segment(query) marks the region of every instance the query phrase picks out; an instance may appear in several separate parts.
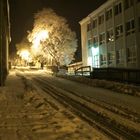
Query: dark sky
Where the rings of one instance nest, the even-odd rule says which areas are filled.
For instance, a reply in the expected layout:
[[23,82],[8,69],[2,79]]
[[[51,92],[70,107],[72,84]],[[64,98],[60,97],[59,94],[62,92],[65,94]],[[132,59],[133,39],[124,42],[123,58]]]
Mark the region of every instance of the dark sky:
[[72,30],[76,32],[78,40],[79,40],[79,45],[78,50],[76,55],[79,57],[80,51],[80,28],[79,21],[86,17],[89,14],[94,10],[100,6],[100,5],[106,1],[107,0],[9,0],[10,2],[10,6],[11,26],[11,36],[12,40],[10,48],[10,53],[13,52],[15,52],[15,44],[20,42],[23,38],[23,37],[27,36],[27,30],[32,30],[33,22],[34,18],[34,14],[43,9],[44,8],[51,8],[59,15],[64,17],[68,20],[68,24],[69,24]]

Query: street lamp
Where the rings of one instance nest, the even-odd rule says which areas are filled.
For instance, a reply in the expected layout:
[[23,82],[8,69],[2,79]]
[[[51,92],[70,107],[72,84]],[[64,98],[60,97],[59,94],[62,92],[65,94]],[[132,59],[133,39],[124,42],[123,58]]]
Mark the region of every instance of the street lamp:
[[23,64],[24,61],[24,66],[26,64],[27,65],[29,61],[30,57],[30,52],[28,50],[24,49],[25,50],[21,50],[16,53],[21,57],[21,60],[23,60],[19,62],[22,64]]
[[22,50],[20,53],[21,58],[25,60],[28,60],[30,55],[29,51],[27,50]]
[[[49,36],[49,35],[47,30],[42,30],[40,31],[35,33],[34,36],[33,45],[33,49],[39,49],[38,48],[39,46],[41,41],[45,41]],[[37,51],[38,50],[36,50],[36,51]]]

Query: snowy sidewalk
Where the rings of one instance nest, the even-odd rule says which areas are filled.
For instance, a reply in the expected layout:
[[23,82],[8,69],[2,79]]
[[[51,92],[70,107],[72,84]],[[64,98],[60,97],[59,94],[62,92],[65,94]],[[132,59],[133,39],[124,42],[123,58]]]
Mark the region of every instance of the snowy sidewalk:
[[[30,134],[30,130],[26,116],[26,111],[24,108],[24,103],[22,100],[24,95],[25,89],[24,91],[24,86],[21,80],[17,76],[16,77],[14,72],[11,72],[8,77],[6,82],[6,86],[2,88],[0,88],[0,108],[0,139],[5,140],[17,140],[21,139],[22,140],[27,139],[28,134]],[[25,135],[22,136],[21,131],[24,131]]]
[[[70,112],[64,109],[52,104],[54,104],[51,99],[43,97],[40,93],[35,92],[35,90],[31,91],[26,90],[23,82],[20,77],[16,76],[15,72],[11,71],[7,79],[5,87],[0,87],[0,140],[93,140],[104,139],[102,140],[108,139],[102,135],[95,130]],[[51,101],[52,103],[50,104]]]

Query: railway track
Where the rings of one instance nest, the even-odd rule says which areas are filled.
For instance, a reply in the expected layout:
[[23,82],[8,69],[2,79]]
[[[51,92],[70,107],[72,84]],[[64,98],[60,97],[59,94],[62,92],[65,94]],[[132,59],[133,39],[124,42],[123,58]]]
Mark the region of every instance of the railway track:
[[[81,96],[71,91],[63,89],[59,89],[53,86],[50,82],[40,78],[33,78],[33,81],[36,81],[42,90],[43,90],[63,105],[68,108],[77,115],[81,118],[87,122],[92,126],[100,131],[109,137],[114,140],[123,140],[121,139],[128,140],[138,140],[140,136],[140,132],[129,128],[124,126],[124,125],[118,123],[107,116],[104,115],[99,112],[98,112],[85,104],[75,99],[78,98],[82,100],[85,100],[85,102],[88,102],[92,104],[96,104],[96,105],[109,110],[115,113],[119,113],[114,111],[115,106],[111,107],[110,107],[111,105],[101,102],[97,101],[92,101],[88,98]],[[125,113],[130,113],[134,115],[136,115],[131,112],[127,110]],[[125,115],[120,113],[120,115],[122,115],[125,117],[129,117],[128,115],[126,116]],[[136,118],[135,122],[140,120]],[[66,94],[65,95],[66,91],[68,94]],[[67,95],[69,94],[69,95],[72,95],[70,96]],[[72,98],[75,97],[77,98]],[[138,115],[137,117],[139,117]]]

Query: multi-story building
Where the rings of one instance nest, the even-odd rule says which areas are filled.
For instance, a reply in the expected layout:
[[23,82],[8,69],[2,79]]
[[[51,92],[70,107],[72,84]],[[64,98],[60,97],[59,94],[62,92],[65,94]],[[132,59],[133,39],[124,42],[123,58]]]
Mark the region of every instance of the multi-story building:
[[8,51],[10,40],[10,27],[9,12],[9,4],[8,0],[0,0],[0,86],[3,86],[7,75],[8,73]]
[[83,66],[89,65],[93,67],[107,67],[128,68],[136,68],[134,69],[140,68],[140,0],[109,0],[106,2],[97,9],[88,15],[87,17],[83,19],[79,22],[81,26],[81,33],[82,55]]

